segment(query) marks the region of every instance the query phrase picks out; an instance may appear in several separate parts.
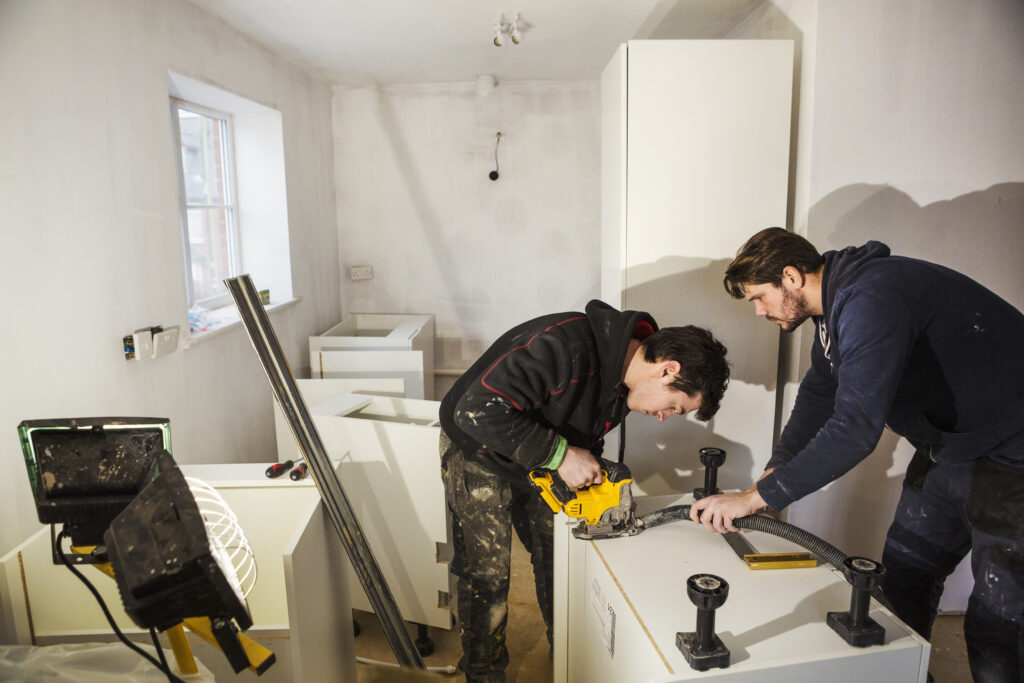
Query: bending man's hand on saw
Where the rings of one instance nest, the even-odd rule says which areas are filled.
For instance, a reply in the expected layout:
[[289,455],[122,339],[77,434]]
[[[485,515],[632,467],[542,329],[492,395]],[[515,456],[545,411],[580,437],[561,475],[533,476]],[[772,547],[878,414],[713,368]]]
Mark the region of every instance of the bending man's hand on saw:
[[734,532],[739,530],[733,523],[733,519],[757,513],[767,506],[761,497],[755,485],[740,493],[728,493],[710,496],[697,501],[691,505],[690,514],[691,520],[702,525],[710,532]]
[[567,486],[574,490],[594,484],[601,484],[602,476],[600,466],[595,457],[588,450],[569,446],[566,450],[564,458],[557,471]]

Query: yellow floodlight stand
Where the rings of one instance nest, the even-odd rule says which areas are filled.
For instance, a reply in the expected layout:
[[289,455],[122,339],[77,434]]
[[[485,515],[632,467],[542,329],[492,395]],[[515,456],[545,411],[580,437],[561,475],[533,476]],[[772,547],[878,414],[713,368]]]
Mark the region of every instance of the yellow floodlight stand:
[[[180,623],[164,631],[169,641],[178,668],[181,673],[187,675],[198,673],[193,653],[184,632],[184,626],[206,642],[221,649],[213,633],[211,621],[208,617],[194,617],[185,619]],[[242,633],[236,634],[249,662],[249,669],[259,675],[265,672],[275,660],[274,653]],[[111,579],[115,578],[114,569],[109,561],[90,564]],[[91,556],[95,546],[72,546],[70,550],[77,555]]]

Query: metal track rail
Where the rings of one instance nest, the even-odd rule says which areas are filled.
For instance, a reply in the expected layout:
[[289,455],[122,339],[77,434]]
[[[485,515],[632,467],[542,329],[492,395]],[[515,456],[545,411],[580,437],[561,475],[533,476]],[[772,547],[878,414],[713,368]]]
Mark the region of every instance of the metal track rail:
[[311,476],[323,500],[332,521],[400,665],[409,668],[426,668],[407,629],[391,592],[331,464],[325,448],[295,381],[257,292],[247,274],[224,281],[239,310],[240,316],[272,386],[275,395],[309,467]]

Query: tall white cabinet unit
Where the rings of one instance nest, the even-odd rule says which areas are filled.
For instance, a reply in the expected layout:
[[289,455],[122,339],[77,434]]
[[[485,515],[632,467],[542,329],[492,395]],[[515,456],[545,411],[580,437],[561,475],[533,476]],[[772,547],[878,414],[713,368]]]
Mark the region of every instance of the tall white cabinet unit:
[[786,225],[786,216],[792,98],[793,49],[791,41],[687,41],[633,41],[621,46],[602,75],[602,299],[617,307],[649,311],[661,326],[694,324],[709,328],[727,347],[733,376],[718,414],[709,424],[676,418],[661,424],[643,416],[630,416],[627,426],[627,459],[639,488],[649,495],[684,492],[702,484],[697,450],[705,445],[723,447],[729,455],[719,475],[720,487],[746,488],[763,468],[772,446],[779,332],[774,325],[756,318],[751,304],[730,299],[721,284],[725,268],[743,242],[763,227]]

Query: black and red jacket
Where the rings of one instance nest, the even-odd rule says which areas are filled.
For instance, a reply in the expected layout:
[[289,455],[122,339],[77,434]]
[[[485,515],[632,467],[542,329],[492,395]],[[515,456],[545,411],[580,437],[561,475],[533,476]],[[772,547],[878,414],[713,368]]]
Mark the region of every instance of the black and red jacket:
[[650,314],[634,311],[621,312],[595,299],[586,305],[586,313],[573,312],[547,315],[525,322],[502,335],[451,388],[440,404],[440,422],[447,436],[463,451],[470,452],[496,472],[514,478],[549,462],[561,444],[588,449],[597,456],[603,448],[603,435],[620,423],[627,411],[625,386],[620,382],[630,339],[642,339],[658,329]]

